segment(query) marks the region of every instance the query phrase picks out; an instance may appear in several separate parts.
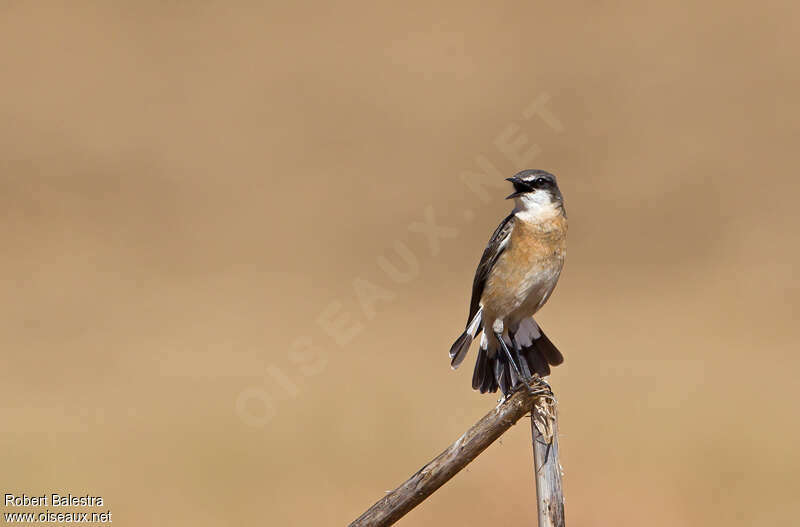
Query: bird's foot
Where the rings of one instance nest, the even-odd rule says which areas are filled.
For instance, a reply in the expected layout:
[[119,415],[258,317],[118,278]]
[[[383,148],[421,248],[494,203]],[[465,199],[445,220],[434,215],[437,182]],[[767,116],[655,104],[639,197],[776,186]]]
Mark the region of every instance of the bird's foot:
[[554,395],[548,382],[537,374],[534,374],[527,379],[521,379],[516,389],[526,389],[530,395],[538,397],[543,397],[554,402]]

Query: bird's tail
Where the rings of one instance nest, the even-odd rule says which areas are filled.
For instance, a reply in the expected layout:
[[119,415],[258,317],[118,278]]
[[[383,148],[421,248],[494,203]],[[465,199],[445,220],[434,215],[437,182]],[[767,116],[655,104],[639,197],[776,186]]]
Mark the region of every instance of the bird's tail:
[[[472,387],[482,393],[496,392],[499,387],[503,393],[507,394],[515,388],[519,382],[515,369],[509,362],[507,357],[495,339],[488,339],[484,331],[481,337],[481,343],[473,375]],[[563,363],[563,356],[531,317],[523,321],[513,336],[522,364],[520,364],[523,374],[538,374],[541,378],[550,374],[550,365],[555,366]],[[513,344],[509,337],[503,337],[506,344],[510,350]]]
[[470,347],[472,341],[475,337],[477,333],[481,329],[483,308],[481,306],[468,323],[464,331],[454,343],[450,349],[451,367],[456,370],[464,359]]

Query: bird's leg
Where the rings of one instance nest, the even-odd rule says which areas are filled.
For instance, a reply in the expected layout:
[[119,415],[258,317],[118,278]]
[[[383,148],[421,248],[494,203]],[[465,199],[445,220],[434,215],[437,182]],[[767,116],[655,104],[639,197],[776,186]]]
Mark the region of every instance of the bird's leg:
[[516,341],[514,333],[509,330],[509,336],[512,343],[513,356],[519,366],[517,371],[521,370],[522,375],[520,378],[528,389],[530,393],[551,398],[553,397],[551,388],[547,382],[538,375],[531,374],[527,361],[523,361],[521,356],[519,347]]
[[518,365],[515,361],[503,338],[502,331],[500,332],[495,331],[495,336],[499,341],[502,348],[506,356],[510,362],[518,378],[522,379],[523,378]]
[[517,362],[517,363],[522,374],[521,379],[524,383],[529,385],[532,379],[531,373],[528,366],[527,361],[522,360],[519,347],[515,339],[515,335],[509,330],[509,335],[512,345],[512,350],[514,358]]

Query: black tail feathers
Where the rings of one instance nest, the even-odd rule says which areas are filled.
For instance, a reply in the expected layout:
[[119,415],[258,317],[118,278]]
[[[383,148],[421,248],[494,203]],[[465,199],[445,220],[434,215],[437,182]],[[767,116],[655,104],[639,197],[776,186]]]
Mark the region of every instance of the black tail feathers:
[[483,309],[481,306],[475,313],[468,322],[465,330],[454,343],[451,348],[449,353],[451,360],[451,366],[454,370],[462,363],[470,347],[471,342],[481,328]]
[[500,363],[494,358],[490,359],[486,348],[482,347],[479,351],[473,375],[472,384],[473,389],[479,390],[481,393],[496,392],[498,388],[498,378],[496,368]]
[[[506,395],[520,383],[515,369],[501,349],[488,349],[488,339],[482,338],[472,380],[472,387],[482,393],[491,392],[496,392],[498,388]],[[555,346],[534,322],[533,328],[520,327],[514,339],[520,358],[525,363],[520,365],[521,370],[525,375],[526,371],[544,377],[550,374],[550,366],[557,366],[563,362],[563,356]]]
[[540,336],[538,339],[534,339],[531,347],[536,349],[539,354],[546,360],[546,362],[553,366],[557,366],[563,363],[564,357],[556,347],[539,327]]
[[466,356],[472,341],[472,336],[466,331],[459,336],[450,349],[451,366],[454,370],[460,365]]

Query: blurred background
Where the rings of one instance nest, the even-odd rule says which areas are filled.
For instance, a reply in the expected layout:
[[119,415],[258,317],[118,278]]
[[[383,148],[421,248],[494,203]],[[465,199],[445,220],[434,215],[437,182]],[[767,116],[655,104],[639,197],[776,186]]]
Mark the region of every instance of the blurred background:
[[[789,2],[705,2],[698,6],[665,2],[549,2],[345,3],[155,2],[53,4],[9,1],[0,6],[0,147],[3,229],[0,396],[0,492],[99,494],[122,525],[345,525],[448,445],[497,402],[470,389],[473,354],[453,373],[446,354],[465,322],[474,268],[491,233],[510,208],[504,178],[527,166],[557,173],[570,217],[568,261],[554,297],[537,318],[567,357],[550,379],[560,401],[567,520],[570,525],[779,525],[798,516],[797,313],[799,283],[797,143],[800,114],[800,8]],[[536,515],[529,426],[523,421],[405,519],[401,525],[532,524]]]

